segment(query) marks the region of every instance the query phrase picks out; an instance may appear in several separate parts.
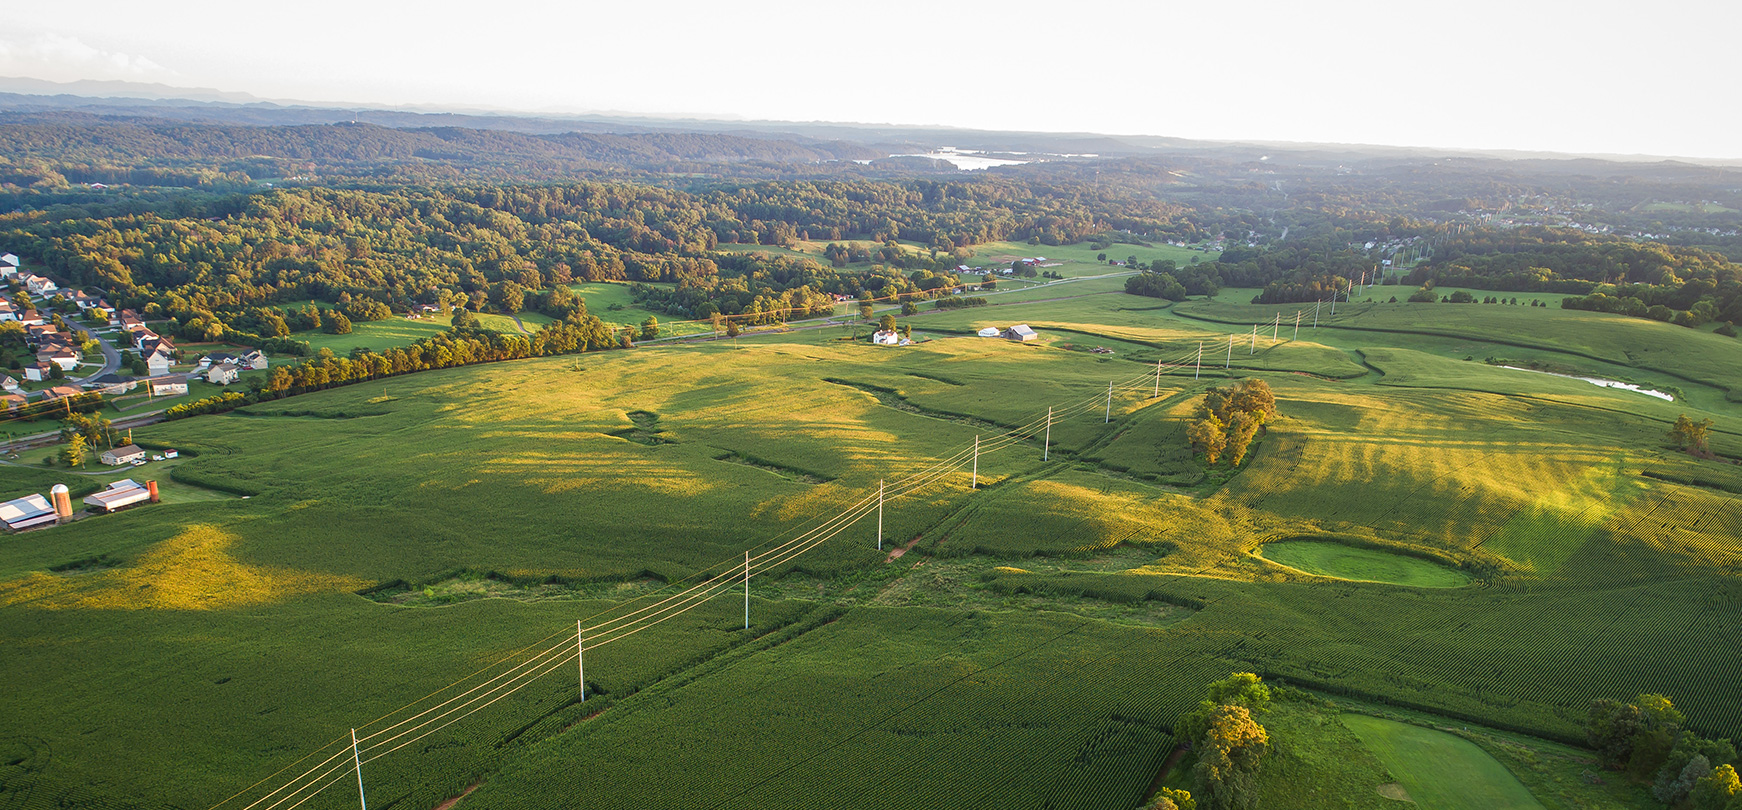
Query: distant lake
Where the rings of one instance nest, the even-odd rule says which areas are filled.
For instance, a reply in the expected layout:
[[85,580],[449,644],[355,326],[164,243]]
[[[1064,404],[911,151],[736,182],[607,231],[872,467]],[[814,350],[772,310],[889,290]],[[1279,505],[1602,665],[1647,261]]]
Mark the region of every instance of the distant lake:
[[948,147],[942,147],[926,153],[894,155],[890,157],[920,157],[948,161],[958,169],[968,171],[985,169],[998,166],[1019,165],[1031,162],[1031,160],[991,157],[977,150],[959,150]]

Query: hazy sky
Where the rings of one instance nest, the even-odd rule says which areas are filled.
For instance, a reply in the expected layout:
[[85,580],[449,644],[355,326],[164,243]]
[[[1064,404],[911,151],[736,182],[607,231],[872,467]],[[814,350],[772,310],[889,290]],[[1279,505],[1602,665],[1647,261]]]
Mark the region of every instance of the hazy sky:
[[1228,138],[1550,150],[1742,158],[1742,72],[1735,40],[1742,31],[1739,0],[1378,2],[1366,0],[1057,2],[1031,6],[1007,1],[893,0],[877,3],[656,0],[612,2],[404,2],[317,0],[270,4],[211,0],[0,0],[0,74],[57,80],[122,79],[241,91],[264,97],[395,104],[445,104],[529,110],[606,111]]

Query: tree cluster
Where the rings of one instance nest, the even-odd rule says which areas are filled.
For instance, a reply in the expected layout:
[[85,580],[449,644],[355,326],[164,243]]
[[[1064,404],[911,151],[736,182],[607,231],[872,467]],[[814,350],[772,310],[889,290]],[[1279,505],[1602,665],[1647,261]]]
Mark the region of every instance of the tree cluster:
[[1206,394],[1195,419],[1188,426],[1187,437],[1196,452],[1203,453],[1208,464],[1213,465],[1225,455],[1230,459],[1231,466],[1239,466],[1247,454],[1252,441],[1265,424],[1278,415],[1275,396],[1267,383],[1259,379],[1244,379],[1231,386],[1213,388]]
[[1637,779],[1651,779],[1653,797],[1670,806],[1686,805],[1696,810],[1742,810],[1742,786],[1736,775],[1737,752],[1731,741],[1706,739],[1685,728],[1685,717],[1666,696],[1645,693],[1626,703],[1606,699],[1592,702],[1586,721],[1586,737],[1606,768],[1625,771]]
[[1674,446],[1696,456],[1710,459],[1711,453],[1708,446],[1709,434],[1715,423],[1709,417],[1696,422],[1685,414],[1680,414],[1667,435]]
[[1256,806],[1257,795],[1256,782],[1260,766],[1269,749],[1269,734],[1253,717],[1268,708],[1272,694],[1261,678],[1251,673],[1231,673],[1227,678],[1211,683],[1197,707],[1176,721],[1176,737],[1189,743],[1197,756],[1193,777],[1195,803],[1207,810],[1247,810]]

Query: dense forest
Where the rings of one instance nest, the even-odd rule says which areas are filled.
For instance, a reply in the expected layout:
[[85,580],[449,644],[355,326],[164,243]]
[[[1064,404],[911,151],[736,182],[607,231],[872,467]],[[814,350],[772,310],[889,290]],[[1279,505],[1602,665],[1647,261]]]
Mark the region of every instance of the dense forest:
[[[564,318],[575,306],[560,286],[575,281],[674,282],[677,290],[642,291],[652,306],[688,317],[817,309],[831,296],[931,294],[957,282],[947,271],[969,258],[971,245],[1004,238],[1058,245],[1116,229],[1161,238],[1198,238],[1205,230],[1187,209],[1147,199],[1094,200],[1082,187],[1041,185],[986,178],[963,182],[818,181],[729,185],[691,192],[629,183],[401,188],[388,190],[314,188],[220,195],[170,211],[65,218],[46,211],[0,215],[0,241],[74,284],[103,289],[117,304],[175,318],[185,332],[208,338],[243,333],[271,339],[298,330],[269,305],[308,299],[331,303],[352,320],[375,320],[418,304],[509,312],[534,309]],[[918,252],[894,247],[872,267],[848,272],[809,259],[716,252],[721,245],[789,245],[800,239],[907,241],[930,246]]]
[[1567,293],[1561,304],[1567,308],[1606,311],[1694,326],[1715,321],[1733,323],[1742,319],[1742,268],[1723,254],[1703,249],[1588,234],[1580,231],[1546,228],[1520,228],[1501,231],[1476,231],[1440,243],[1432,260],[1413,269],[1406,278],[1410,283],[1468,287],[1500,291]]
[[[600,280],[635,282],[638,303],[673,316],[767,323],[825,310],[837,297],[907,299],[938,296],[962,282],[953,270],[986,242],[1012,240],[1041,245],[1218,241],[1226,247],[1217,261],[1182,267],[1159,261],[1127,287],[1136,294],[1176,299],[1232,287],[1257,288],[1260,304],[1326,300],[1395,261],[1409,283],[1567,295],[1563,304],[1694,325],[1742,318],[1735,258],[1742,253],[1742,172],[1724,167],[1418,157],[1306,149],[1267,154],[1241,145],[1163,149],[1109,141],[1110,157],[1051,159],[967,176],[918,157],[870,168],[854,162],[889,155],[887,148],[789,133],[534,131],[341,123],[272,125],[38,110],[18,113],[0,129],[0,242],[72,283],[104,290],[118,304],[173,318],[179,335],[262,344],[308,328],[340,329],[421,304],[449,310],[540,311],[562,320],[586,311],[564,284]],[[830,243],[823,260],[728,250],[733,245],[793,246],[799,240]],[[1646,236],[1617,233],[1620,224],[1659,230]]]

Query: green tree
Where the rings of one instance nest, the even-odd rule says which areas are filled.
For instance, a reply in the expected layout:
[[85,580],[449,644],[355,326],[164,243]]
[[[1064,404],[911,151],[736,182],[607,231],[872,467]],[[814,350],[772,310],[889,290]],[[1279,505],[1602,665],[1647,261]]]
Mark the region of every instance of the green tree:
[[503,281],[494,287],[491,294],[492,303],[504,314],[516,314],[524,309],[524,289],[519,283],[512,281]]
[[[321,319],[321,327],[327,334],[352,334],[352,322],[344,313],[334,310]],[[461,316],[456,315],[456,320]]]
[[725,318],[724,315],[717,311],[715,311],[709,314],[710,325],[716,338],[720,335]]
[[1708,442],[1710,430],[1715,425],[1712,419],[1708,418],[1695,422],[1684,413],[1679,416],[1669,432],[1669,439],[1677,447],[1695,455],[1709,455]]
[[879,320],[878,325],[879,331],[894,331],[896,326],[896,320],[894,316],[890,314],[884,314]]
[[903,301],[900,311],[902,316],[909,316],[917,314],[919,310],[916,304],[910,301]]
[[83,435],[75,433],[68,439],[67,446],[61,451],[60,456],[61,461],[70,467],[82,467],[85,462],[85,456],[87,449],[87,443]]
[[660,327],[657,318],[651,315],[640,324],[640,336],[643,341],[652,340],[658,337]]
[[1164,787],[1145,805],[1139,810],[1196,810],[1196,803],[1189,791]]
[[61,380],[66,378],[65,372],[58,363],[50,363],[49,375],[50,379],[57,380]]
[[868,321],[872,318],[874,311],[872,304],[868,302],[860,303],[858,310],[861,320]]
[[1239,705],[1219,705],[1210,712],[1203,734],[1194,744],[1200,759],[1193,769],[1194,795],[1206,810],[1247,810],[1257,805],[1257,772],[1270,743],[1267,731],[1254,720],[1249,709]]
[[1742,795],[1742,781],[1732,765],[1723,764],[1714,768],[1708,773],[1697,780],[1690,790],[1689,798],[1692,810],[1725,810],[1735,798]]
[[738,321],[729,319],[726,323],[726,335],[730,338],[736,338],[741,332]]
[[1272,696],[1269,687],[1262,682],[1262,678],[1253,673],[1231,673],[1228,677],[1211,683],[1207,689],[1207,699],[1218,704],[1242,705],[1254,711],[1263,711],[1268,708]]
[[1226,430],[1227,440],[1227,450],[1230,458],[1231,466],[1239,466],[1245,458],[1260,424],[1251,413],[1244,411],[1235,411],[1230,415]]
[[1188,440],[1197,451],[1204,453],[1207,463],[1212,466],[1216,463],[1227,444],[1227,438],[1224,424],[1213,414],[1208,414],[1203,418],[1193,422],[1188,427],[1187,432]]
[[480,327],[481,323],[476,314],[469,309],[461,308],[456,308],[451,319],[451,326],[457,329],[468,328],[475,329]]

